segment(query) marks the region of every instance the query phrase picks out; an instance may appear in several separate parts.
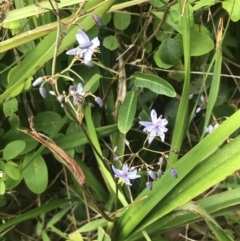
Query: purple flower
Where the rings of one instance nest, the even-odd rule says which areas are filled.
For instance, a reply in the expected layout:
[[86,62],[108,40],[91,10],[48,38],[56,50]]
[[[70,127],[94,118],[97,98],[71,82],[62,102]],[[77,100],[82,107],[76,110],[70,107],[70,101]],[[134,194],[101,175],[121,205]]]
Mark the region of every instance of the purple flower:
[[100,42],[98,38],[99,37],[96,37],[90,41],[89,38],[85,32],[81,30],[80,29],[76,35],[76,38],[79,44],[79,46],[78,47],[67,51],[66,54],[69,55],[78,55],[82,57],[83,55],[83,60],[82,62],[86,65],[90,67],[94,65],[91,63],[93,53],[95,48],[98,48],[96,47],[100,46]]
[[148,175],[154,180],[156,180],[157,179],[155,174],[152,170],[148,170]]
[[170,173],[174,178],[178,178],[178,176],[176,170],[173,168],[171,168]]
[[125,163],[124,165],[123,163],[122,170],[118,169],[113,166],[112,167],[113,170],[115,174],[115,178],[116,177],[120,178],[120,182],[124,182],[126,184],[131,186],[133,184],[131,184],[129,179],[135,179],[141,177],[140,175],[137,175],[137,170],[131,171],[129,171],[129,169],[128,164]]
[[101,107],[103,107],[103,100],[99,97],[95,97],[95,102]]
[[150,190],[152,190],[152,182],[148,181],[147,183],[146,181],[146,187]]
[[148,143],[151,144],[151,143],[156,135],[157,135],[161,138],[162,142],[164,142],[165,136],[164,132],[167,132],[168,129],[165,127],[168,123],[167,119],[161,119],[161,115],[158,119],[157,116],[157,114],[155,110],[153,108],[151,111],[151,116],[152,122],[142,121],[138,122],[142,125],[146,127],[142,130],[145,132],[147,132],[151,135],[149,135]]

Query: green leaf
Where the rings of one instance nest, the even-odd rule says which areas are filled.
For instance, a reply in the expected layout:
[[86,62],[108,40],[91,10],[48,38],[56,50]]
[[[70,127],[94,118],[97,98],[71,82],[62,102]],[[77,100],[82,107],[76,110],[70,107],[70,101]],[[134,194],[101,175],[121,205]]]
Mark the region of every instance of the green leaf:
[[98,241],[111,241],[111,238],[109,236],[100,225],[98,228]]
[[161,68],[168,69],[172,67],[174,65],[167,64],[162,61],[160,57],[160,55],[159,48],[158,50],[154,52],[154,56],[153,57],[155,62],[157,66]]
[[106,25],[111,21],[112,15],[111,13],[107,13],[103,14],[103,15],[101,19],[102,25]]
[[174,65],[175,65],[178,60],[182,55],[183,54],[182,51],[181,45],[177,44],[179,43],[174,40],[175,39],[168,38],[163,41],[159,48],[159,52],[160,58],[165,64]]
[[34,157],[33,154],[27,154],[24,159],[23,164],[23,174],[26,184],[31,191],[37,194],[39,194],[45,191],[47,187],[48,181],[48,172],[46,164],[44,160],[41,155],[38,155]]
[[238,22],[236,21],[240,20],[240,13],[239,15],[240,9],[240,1],[238,0],[224,0],[222,3],[222,7],[227,11],[230,17],[233,22]]
[[[5,184],[2,178],[0,178],[0,195],[4,195],[5,194],[5,190],[6,190]],[[1,205],[0,204],[0,206],[1,206]]]
[[98,90],[99,85],[99,81],[101,77],[99,74],[94,74],[89,81],[85,84],[83,88],[84,92],[89,92],[89,91],[93,93],[96,92],[97,88]]
[[58,199],[60,200],[55,200],[46,204],[44,204],[39,207],[33,209],[27,212],[21,214],[2,224],[0,224],[0,231],[4,231],[3,230],[18,224],[30,219],[38,216],[48,212],[55,209],[60,208],[58,207],[68,202],[70,201],[66,199]]
[[36,130],[41,131],[42,131],[47,134],[49,134],[53,133],[55,128],[61,123],[62,119],[60,115],[55,112],[49,111],[45,111],[36,115],[33,120]]
[[125,134],[129,131],[133,124],[134,117],[136,112],[137,98],[137,92],[127,92],[124,100],[121,106],[120,107],[118,115],[118,127],[121,133]]
[[47,224],[47,228],[48,228],[60,221],[63,217],[72,207],[73,206],[69,205],[57,213],[49,220]]
[[118,40],[117,39],[115,35],[112,35],[105,37],[103,41],[103,46],[108,49],[112,51],[113,50],[117,49],[119,46]]
[[171,97],[175,97],[176,95],[176,93],[174,89],[168,82],[163,79],[159,77],[154,75],[146,74],[139,72],[135,72],[134,75],[134,85],[138,87],[144,88],[148,88],[149,89],[155,93],[165,95]]
[[114,13],[113,19],[114,23],[114,26],[119,30],[125,30],[129,25],[131,21],[131,15],[126,11],[121,11],[123,12],[118,12]]
[[3,156],[6,160],[10,160],[15,158],[19,155],[21,154],[24,149],[26,145],[27,144],[23,141],[21,140],[18,140],[14,141],[10,143],[4,148],[3,152]]
[[75,233],[72,233],[68,235],[69,237],[70,238],[65,241],[84,241],[84,240],[81,234],[79,233],[73,232]]
[[[209,37],[208,33],[204,31],[200,31],[194,27],[194,28],[191,29],[190,34],[190,55],[193,56],[200,56],[210,52],[214,47],[214,43],[212,39]],[[183,45],[182,41],[182,37],[181,35],[177,35],[175,39],[181,46]],[[205,29],[204,27],[203,29]]]
[[10,161],[8,161],[5,166],[5,171],[8,176],[14,180],[19,180],[21,177],[21,175],[18,165]]
[[5,116],[11,116],[16,112],[18,111],[18,102],[16,98],[12,98],[8,100],[9,101],[4,102],[3,107],[3,111]]

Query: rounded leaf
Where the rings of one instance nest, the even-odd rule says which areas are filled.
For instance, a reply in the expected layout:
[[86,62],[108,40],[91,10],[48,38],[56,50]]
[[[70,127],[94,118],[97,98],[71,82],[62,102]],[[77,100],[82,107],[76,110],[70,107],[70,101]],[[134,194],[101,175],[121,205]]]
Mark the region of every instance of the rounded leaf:
[[45,191],[47,187],[48,181],[48,172],[46,164],[44,160],[41,155],[34,156],[34,154],[27,154],[24,159],[23,164],[23,174],[26,184],[31,191],[37,194],[39,194]]
[[121,106],[120,107],[118,117],[118,127],[121,133],[126,134],[130,129],[133,123],[134,117],[136,112],[137,98],[137,92],[127,92],[124,100]]
[[60,123],[62,121],[62,117],[58,114],[56,112],[46,111],[44,112],[42,112],[35,116],[33,120],[36,130],[41,131],[42,131],[47,134],[51,134],[54,130]]
[[8,161],[5,166],[5,171],[8,176],[14,180],[19,180],[21,177],[21,175],[18,165],[10,161]]
[[20,140],[15,140],[17,141],[14,141],[10,143],[5,147],[3,151],[3,155],[4,159],[8,160],[16,158],[19,154],[20,155],[25,148],[26,144],[24,141]]
[[9,101],[4,102],[3,107],[3,111],[5,116],[11,116],[16,112],[18,111],[18,102],[16,98],[12,98],[8,100]]
[[145,88],[147,88],[156,93],[159,94],[165,95],[171,97],[175,97],[176,95],[176,93],[174,89],[168,82],[163,79],[159,77],[154,75],[146,74],[139,72],[135,72],[134,75],[134,82],[135,86]]
[[119,30],[125,30],[129,25],[131,21],[131,16],[127,11],[124,11],[120,12],[114,13],[113,19],[114,21],[114,26]]
[[103,46],[108,49],[110,50],[114,50],[118,48],[119,46],[118,40],[117,39],[115,35],[112,35],[105,37],[103,41]]
[[178,43],[174,39],[168,38],[163,41],[159,48],[159,54],[160,58],[165,64],[174,65],[175,65],[178,60],[182,55],[183,54],[182,49]]

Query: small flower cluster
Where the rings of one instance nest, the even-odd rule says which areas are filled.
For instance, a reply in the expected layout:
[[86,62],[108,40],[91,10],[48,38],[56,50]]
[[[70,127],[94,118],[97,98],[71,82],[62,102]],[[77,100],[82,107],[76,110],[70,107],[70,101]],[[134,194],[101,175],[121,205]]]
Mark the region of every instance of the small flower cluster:
[[[152,190],[153,182],[154,181],[157,181],[155,180],[160,179],[163,174],[163,172],[160,168],[157,172],[157,177],[156,175],[152,170],[148,170],[148,175],[153,181],[149,181],[149,179],[146,183],[146,187],[150,190]],[[174,176],[172,177],[176,178],[178,177],[177,172],[174,168],[171,168],[170,171],[171,176]]]
[[218,123],[215,123],[215,125],[210,125],[207,127],[205,127],[205,133],[208,133],[209,134],[215,130],[219,125]]

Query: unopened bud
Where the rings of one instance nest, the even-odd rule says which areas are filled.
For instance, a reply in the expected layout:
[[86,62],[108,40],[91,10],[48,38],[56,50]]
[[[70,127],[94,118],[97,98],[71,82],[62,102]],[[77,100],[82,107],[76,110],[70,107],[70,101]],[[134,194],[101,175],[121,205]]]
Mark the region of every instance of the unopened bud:
[[96,103],[101,107],[103,107],[103,102],[101,98],[100,97],[96,97],[95,100]]
[[33,87],[40,85],[43,81],[43,79],[44,78],[40,77],[36,79],[32,84]]
[[176,171],[173,167],[170,171],[170,173],[174,178],[178,178],[178,176]]
[[39,90],[39,92],[43,98],[46,98],[47,96],[47,92],[45,88],[46,87],[40,87]]
[[148,175],[154,180],[156,180],[157,179],[155,174],[152,170],[148,170]]
[[96,23],[100,28],[102,25],[101,21],[98,15],[94,14],[93,13],[92,17],[95,23]]
[[152,190],[152,182],[148,181],[147,183],[146,181],[146,187],[150,190]]
[[163,173],[163,172],[160,168],[157,173],[157,177],[160,178],[161,178],[161,177]]

